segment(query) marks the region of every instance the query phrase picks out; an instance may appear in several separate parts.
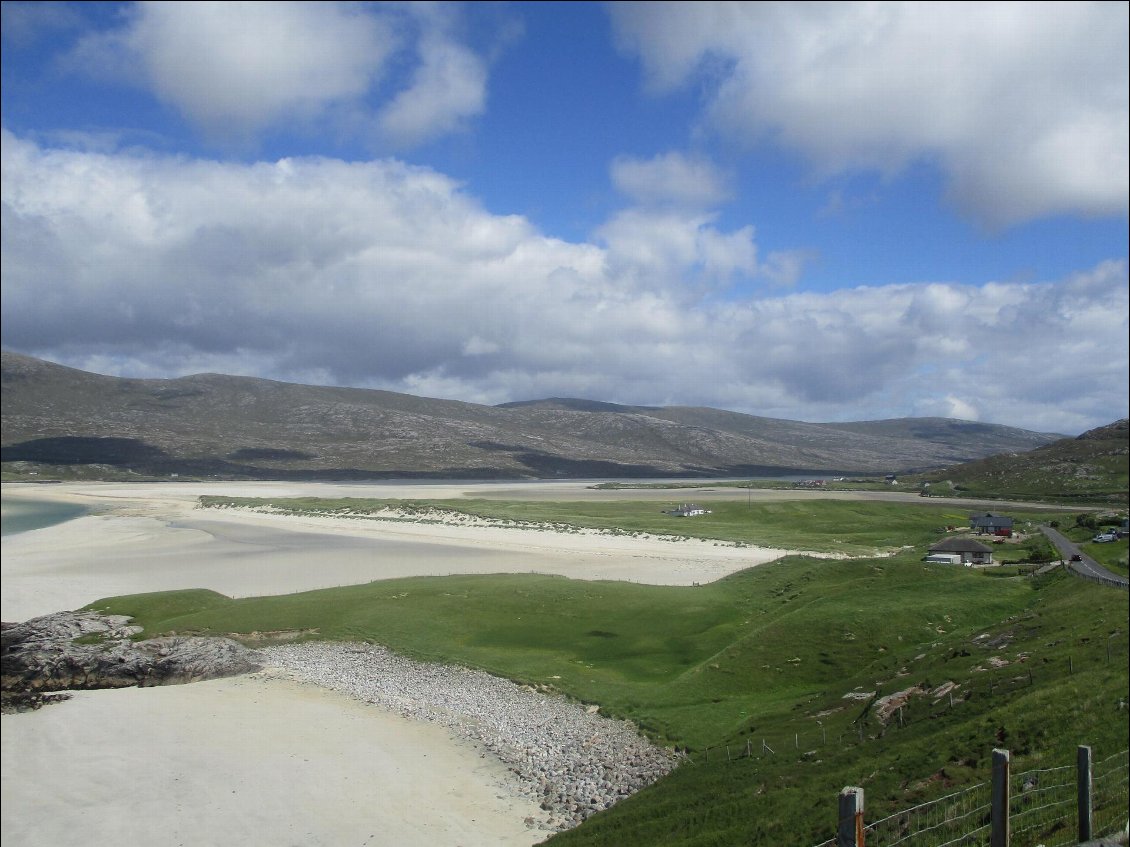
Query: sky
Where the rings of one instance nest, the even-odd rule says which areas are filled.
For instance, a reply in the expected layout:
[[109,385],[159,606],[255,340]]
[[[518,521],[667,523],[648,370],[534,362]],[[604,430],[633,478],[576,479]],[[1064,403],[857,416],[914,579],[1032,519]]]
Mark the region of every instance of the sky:
[[388,390],[486,404],[561,396],[637,405],[705,406],[777,418],[821,422],[940,416],[1072,435],[1128,416],[1128,195],[1128,12],[1127,2],[894,3],[699,3],[9,2],[2,3],[2,348],[99,373],[152,379],[208,372]]

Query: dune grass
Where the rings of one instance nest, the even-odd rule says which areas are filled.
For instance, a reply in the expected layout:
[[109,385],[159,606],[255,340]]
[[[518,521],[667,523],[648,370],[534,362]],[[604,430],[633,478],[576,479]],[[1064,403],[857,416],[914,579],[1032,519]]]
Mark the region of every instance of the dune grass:
[[[865,786],[871,820],[987,778],[990,751],[1003,746],[1013,751],[1015,769],[1071,762],[1076,744],[1092,744],[1098,757],[1126,749],[1128,741],[1128,594],[1058,574],[990,578],[978,570],[924,564],[917,549],[892,556],[839,561],[793,556],[697,587],[655,586],[512,574],[410,578],[275,597],[233,599],[208,591],[176,591],[101,600],[92,607],[134,617],[147,637],[167,632],[231,634],[257,644],[258,634],[289,631],[302,638],[379,642],[414,658],[464,664],[598,705],[604,714],[633,720],[655,740],[686,751],[687,761],[666,779],[550,841],[555,845],[812,845],[834,831],[837,793],[846,784]],[[832,503],[824,513],[762,508],[756,520],[730,512],[731,532],[756,541],[801,519],[819,536],[848,535],[860,548],[928,539],[949,513],[930,506]],[[560,504],[626,532],[656,525],[659,507],[593,508]],[[499,509],[505,519],[544,521],[565,515],[541,503]],[[880,697],[913,689],[900,713],[881,714]],[[724,534],[698,518],[679,522]],[[842,528],[854,513],[861,518],[848,532]]]

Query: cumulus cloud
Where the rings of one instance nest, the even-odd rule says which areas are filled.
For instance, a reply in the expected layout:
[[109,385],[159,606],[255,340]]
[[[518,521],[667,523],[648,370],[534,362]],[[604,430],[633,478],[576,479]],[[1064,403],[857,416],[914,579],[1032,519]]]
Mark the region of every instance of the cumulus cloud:
[[[454,11],[430,4],[378,5],[344,2],[140,2],[129,8],[123,27],[85,36],[64,62],[71,70],[140,85],[177,110],[214,143],[249,146],[270,130],[329,121],[339,132],[360,133],[400,146],[411,146],[459,128],[466,120],[482,112],[486,102],[487,68],[485,61],[454,37]],[[401,90],[387,77],[394,61],[416,67],[409,82]]]
[[[692,297],[724,289],[729,282],[741,278],[766,280],[774,286],[787,287],[795,284],[812,255],[805,251],[772,251],[760,263],[752,225],[726,234],[713,225],[719,216],[712,209],[730,200],[732,178],[707,158],[671,151],[646,160],[620,155],[611,164],[610,177],[615,188],[634,204],[618,213],[598,229],[594,235],[608,247],[609,262],[615,267],[628,266],[646,275],[656,284],[684,290]],[[687,268],[698,269],[693,279],[687,278]]]
[[640,205],[657,206],[669,205],[693,208],[712,208],[729,199],[730,195],[727,178],[713,163],[701,158],[692,158],[678,152],[669,152],[645,161],[629,157],[619,157],[612,163],[611,176],[614,186]]
[[418,64],[409,87],[398,93],[392,101],[382,108],[377,120],[381,133],[398,146],[412,146],[461,128],[467,120],[483,112],[486,103],[488,74],[485,60],[454,39],[451,34],[452,26],[449,9],[428,4],[410,4],[409,8],[426,24],[417,48]]
[[609,220],[601,243],[569,243],[545,237],[523,217],[492,215],[446,175],[393,160],[348,163],[324,158],[242,164],[149,155],[106,154],[49,148],[2,133],[2,330],[5,347],[100,372],[152,376],[211,371],[380,388],[484,402],[572,395],[624,403],[704,405],[801,420],[840,420],[971,411],[985,420],[1073,433],[1127,414],[1127,269],[1125,261],[1109,261],[1064,280],[1035,283],[891,285],[748,299],[686,295],[705,276],[749,271],[756,259],[751,231],[719,232],[711,221],[631,208]]
[[633,208],[618,213],[599,230],[597,235],[607,248],[607,260],[612,271],[619,276],[636,276],[642,284],[677,291],[687,282],[698,282],[705,288],[693,287],[699,294],[723,286],[738,274],[751,276],[757,271],[756,252],[752,227],[745,227],[735,232],[725,234],[712,225],[715,216],[708,214],[689,215],[680,211],[661,211]]
[[659,92],[702,80],[710,93],[703,119],[723,133],[742,139],[769,141],[804,153],[820,176],[859,168],[892,177],[913,162],[933,162],[947,174],[951,199],[982,222],[997,226],[1059,213],[1125,215],[1130,184],[1127,81],[1128,9],[1124,3],[749,3],[614,3],[611,12],[620,46],[641,58],[650,87]]

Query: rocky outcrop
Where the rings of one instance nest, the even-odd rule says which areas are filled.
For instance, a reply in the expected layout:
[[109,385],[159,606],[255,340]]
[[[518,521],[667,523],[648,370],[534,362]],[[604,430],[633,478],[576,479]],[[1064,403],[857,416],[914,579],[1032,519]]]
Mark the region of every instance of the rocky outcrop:
[[137,641],[130,640],[141,628],[129,625],[129,618],[88,612],[61,612],[18,623],[0,625],[0,685],[6,707],[18,708],[42,702],[45,693],[79,689],[94,689],[175,684],[235,675],[258,669],[253,652],[230,639],[179,636]]

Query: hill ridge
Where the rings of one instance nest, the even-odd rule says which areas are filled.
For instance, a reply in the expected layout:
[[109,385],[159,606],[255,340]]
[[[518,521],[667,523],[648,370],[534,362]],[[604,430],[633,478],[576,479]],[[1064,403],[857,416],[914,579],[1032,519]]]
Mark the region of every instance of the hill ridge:
[[832,424],[792,421],[704,407],[678,406],[631,406],[572,398],[521,401],[493,406],[365,388],[309,385],[227,374],[198,374],[169,379],[117,377],[95,374],[17,353],[2,352],[3,458],[6,473],[81,473],[101,478],[133,474],[160,478],[171,475],[258,479],[355,479],[401,477],[480,478],[722,477],[759,475],[885,473],[935,468],[1009,451],[1028,451],[1060,436],[994,425],[945,419],[910,419]]

